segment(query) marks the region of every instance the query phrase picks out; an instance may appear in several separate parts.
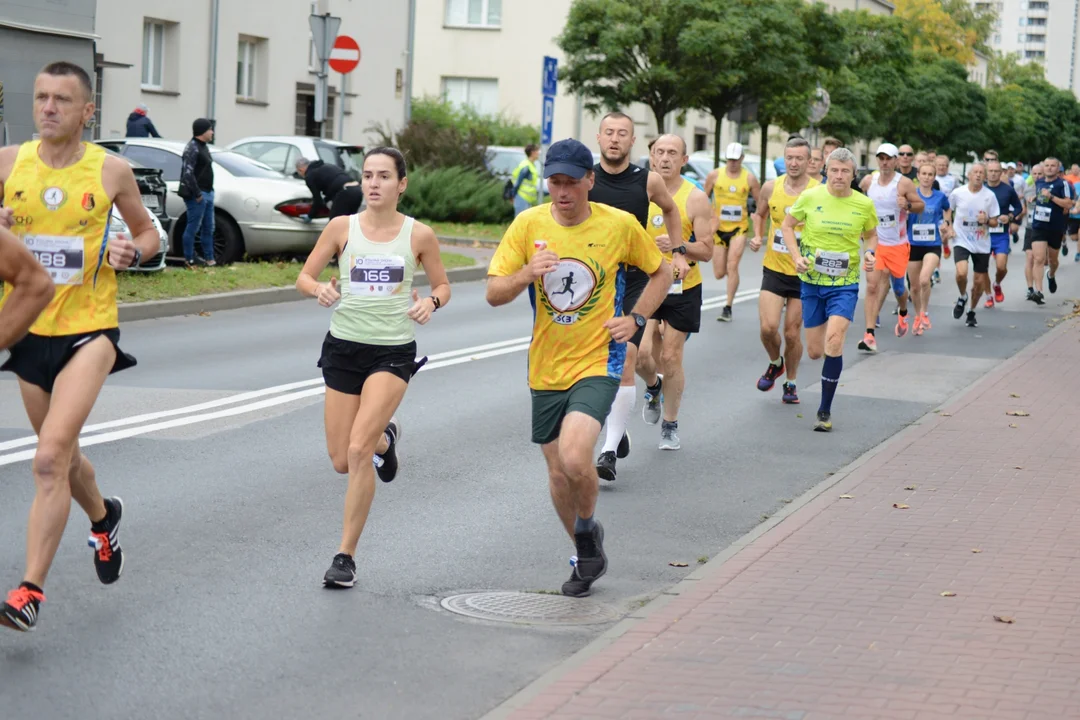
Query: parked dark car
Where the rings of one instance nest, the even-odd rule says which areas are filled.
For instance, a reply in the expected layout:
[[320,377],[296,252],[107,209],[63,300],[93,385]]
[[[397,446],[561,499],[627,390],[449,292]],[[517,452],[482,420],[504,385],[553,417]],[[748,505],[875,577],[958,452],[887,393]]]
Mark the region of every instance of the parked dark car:
[[105,149],[108,154],[123,160],[131,167],[142,196],[143,203],[158,219],[166,233],[170,232],[173,220],[166,213],[166,198],[168,189],[161,169],[147,167],[125,156],[110,149]]

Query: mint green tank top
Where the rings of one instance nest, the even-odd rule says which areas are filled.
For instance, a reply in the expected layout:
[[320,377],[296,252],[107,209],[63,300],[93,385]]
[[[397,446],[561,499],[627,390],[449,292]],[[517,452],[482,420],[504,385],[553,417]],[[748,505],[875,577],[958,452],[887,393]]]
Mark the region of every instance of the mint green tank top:
[[406,316],[411,303],[411,291],[416,262],[410,243],[415,220],[407,216],[398,235],[390,242],[374,242],[365,237],[359,223],[359,213],[349,217],[349,231],[347,243],[339,258],[339,285],[341,299],[331,318],[330,333],[339,339],[360,343],[384,346],[403,345],[414,341],[414,322]]

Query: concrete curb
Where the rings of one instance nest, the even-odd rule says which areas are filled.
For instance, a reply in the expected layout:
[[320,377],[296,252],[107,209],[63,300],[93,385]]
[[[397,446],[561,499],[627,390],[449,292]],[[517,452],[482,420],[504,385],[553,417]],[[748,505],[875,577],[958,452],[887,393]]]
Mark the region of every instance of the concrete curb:
[[493,249],[497,247],[500,241],[495,239],[490,239],[470,238],[450,236],[438,236],[437,238],[441,244],[446,245],[464,247],[481,247]]
[[[252,307],[307,299],[300,295],[293,286],[202,295],[192,297],[124,304],[119,304],[119,321],[124,322],[171,317]],[[481,280],[487,276],[487,267],[479,266],[447,270],[451,284]],[[425,273],[417,273],[414,277],[414,286],[419,287],[429,287]]]
[[[955,393],[933,410],[867,451],[835,473],[826,478],[729,545],[705,564],[659,595],[639,610],[632,612],[572,656],[559,663],[483,716],[479,720],[505,720],[515,711],[524,707],[550,686],[576,669],[679,596],[696,586],[699,581],[724,572],[726,563],[797,512],[845,480],[876,457],[898,445],[907,444],[930,431],[941,421],[939,411],[948,408],[958,409],[969,403],[973,395],[983,386],[994,382],[1038,353],[1060,334],[1077,327],[1080,322],[1064,322],[1058,324],[991,371]],[[805,523],[800,523],[791,530],[795,531]]]

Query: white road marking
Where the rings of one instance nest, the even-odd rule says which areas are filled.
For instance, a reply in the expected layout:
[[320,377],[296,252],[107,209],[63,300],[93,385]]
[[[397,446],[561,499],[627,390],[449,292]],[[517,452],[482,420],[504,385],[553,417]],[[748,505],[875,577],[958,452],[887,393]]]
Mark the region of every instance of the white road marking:
[[[239,415],[269,408],[324,394],[325,388],[321,377],[261,389],[180,408],[138,415],[85,426],[79,440],[80,448],[117,441],[150,433]],[[531,337],[518,338],[433,354],[421,372],[457,365],[528,350]],[[30,449],[0,455],[0,467],[32,459],[35,453],[36,435],[0,443],[0,452],[25,447]],[[726,302],[726,296],[716,296],[703,301],[702,310],[721,308]],[[735,304],[755,299],[760,293],[759,288],[736,293]],[[217,410],[230,405],[237,405],[226,409]]]

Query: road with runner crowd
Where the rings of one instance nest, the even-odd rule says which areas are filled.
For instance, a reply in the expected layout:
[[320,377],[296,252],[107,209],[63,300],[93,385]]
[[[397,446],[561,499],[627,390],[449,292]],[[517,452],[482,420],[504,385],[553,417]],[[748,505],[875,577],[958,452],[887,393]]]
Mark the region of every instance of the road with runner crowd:
[[[410,386],[402,408],[401,470],[395,483],[380,486],[357,556],[358,584],[352,592],[323,590],[322,575],[337,546],[345,480],[333,472],[325,452],[317,355],[330,313],[308,301],[125,324],[122,346],[139,359],[139,367],[111,378],[82,437],[104,493],[124,498],[125,577],[107,588],[95,581],[84,523],[74,514],[49,579],[48,598],[37,633],[0,635],[0,703],[4,716],[91,720],[99,718],[249,718],[315,716],[342,718],[477,718],[588,643],[607,626],[545,628],[469,620],[439,608],[442,597],[471,590],[556,591],[568,575],[571,545],[553,516],[540,452],[529,443],[529,401],[524,371],[531,313],[524,296],[508,308],[490,309],[480,282],[455,286],[453,302],[418,332],[418,346],[432,360]],[[930,312],[935,326],[922,337],[893,338],[892,299],[885,304],[877,356],[859,356],[854,347],[862,333],[851,331],[830,436],[811,432],[821,363],[804,360],[799,385],[803,405],[792,408],[753,387],[767,362],[758,338],[756,291],[760,281],[760,256],[747,251],[732,325],[716,323],[723,284],[706,280],[703,332],[688,341],[680,452],[658,451],[659,428],[632,417],[633,454],[619,465],[619,482],[602,489],[597,517],[605,523],[609,573],[597,583],[594,599],[625,614],[639,608],[785,504],[927,412],[1047,331],[1047,321],[1069,312],[1063,301],[1080,296],[1080,271],[1063,262],[1059,290],[1042,309],[1023,301],[1022,255],[1013,255],[1004,306],[980,312],[976,330],[950,318],[956,296],[951,263],[946,261]],[[0,389],[0,575],[14,582],[23,564],[25,518],[33,493],[30,465],[34,440],[19,405],[14,377],[3,375]]]

